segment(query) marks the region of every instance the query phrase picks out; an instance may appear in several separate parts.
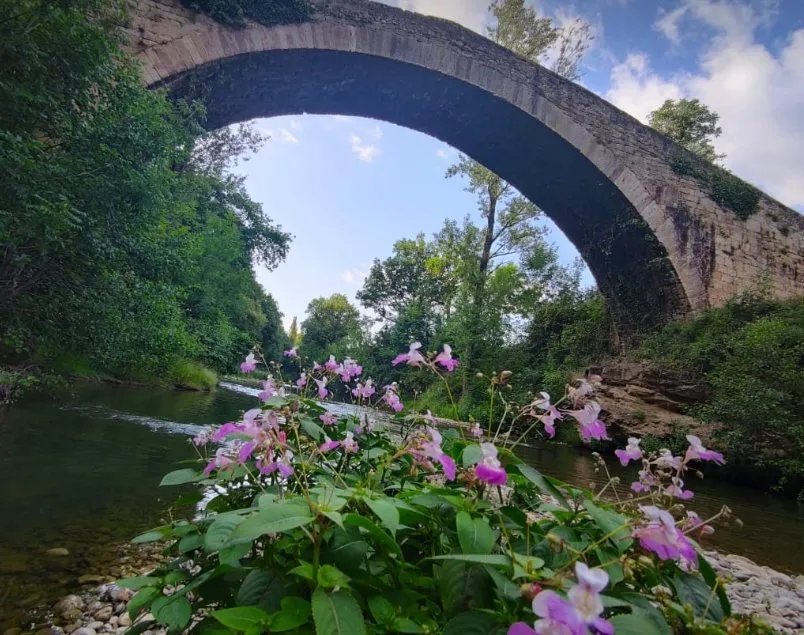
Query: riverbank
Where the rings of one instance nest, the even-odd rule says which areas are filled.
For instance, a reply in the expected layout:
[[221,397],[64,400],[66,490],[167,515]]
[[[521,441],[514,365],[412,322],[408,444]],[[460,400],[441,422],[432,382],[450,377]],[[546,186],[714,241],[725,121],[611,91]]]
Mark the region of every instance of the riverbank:
[[[791,576],[757,564],[748,559],[738,555],[707,551],[706,555],[715,570],[727,583],[727,594],[735,613],[749,615],[782,633],[804,633],[804,575]],[[123,635],[131,625],[131,620],[126,611],[133,592],[114,585],[110,569],[86,573],[78,581],[84,583],[84,587],[72,594],[63,597],[51,606],[39,606],[32,611],[33,617],[28,629],[14,627],[6,630],[2,635],[95,635],[106,634]],[[120,554],[119,562],[114,571],[125,577],[145,574],[154,569],[163,559],[158,545],[135,545],[125,544],[119,546]],[[166,629],[155,628],[144,631],[144,635],[166,635]]]

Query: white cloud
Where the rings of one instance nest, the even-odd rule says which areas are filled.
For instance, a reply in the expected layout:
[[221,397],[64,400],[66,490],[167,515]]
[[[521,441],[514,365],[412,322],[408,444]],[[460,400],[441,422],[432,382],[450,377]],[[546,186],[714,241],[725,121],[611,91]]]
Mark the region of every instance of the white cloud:
[[654,27],[661,32],[674,44],[680,43],[679,24],[681,20],[687,12],[688,6],[681,5],[675,9],[670,11],[661,10],[660,16],[655,23]]
[[299,144],[299,139],[288,130],[285,128],[279,128],[280,139],[284,142],[295,144]]
[[303,127],[301,121],[295,118],[290,121],[290,128],[296,131],[301,131]]
[[404,9],[427,15],[444,18],[458,23],[477,32],[483,32],[485,27],[488,4],[488,0],[380,0],[381,2]]
[[448,151],[442,148],[438,148],[436,152],[436,156],[441,159],[444,160],[448,160],[450,155]]
[[650,71],[646,54],[629,55],[624,62],[614,67],[611,76],[612,85],[607,97],[617,105],[642,120],[665,99],[685,97],[699,99],[719,114],[723,133],[715,142],[717,150],[726,154],[725,165],[740,176],[754,183],[789,205],[804,207],[804,181],[800,173],[804,160],[804,62],[804,29],[793,31],[775,54],[755,38],[757,29],[768,24],[775,14],[776,2],[767,0],[757,8],[745,3],[716,0],[685,0],[682,4],[688,10],[683,20],[695,20],[697,24],[714,32],[714,37],[700,55],[698,71],[687,75],[664,78]]
[[347,284],[357,286],[362,285],[367,277],[368,273],[364,270],[360,268],[354,268],[341,272],[341,279]]
[[383,152],[376,143],[380,141],[383,135],[381,128],[375,123],[373,127],[366,130],[363,136],[353,133],[351,136],[351,146],[352,150],[357,156],[359,160],[369,163],[373,162],[375,158],[379,157]]

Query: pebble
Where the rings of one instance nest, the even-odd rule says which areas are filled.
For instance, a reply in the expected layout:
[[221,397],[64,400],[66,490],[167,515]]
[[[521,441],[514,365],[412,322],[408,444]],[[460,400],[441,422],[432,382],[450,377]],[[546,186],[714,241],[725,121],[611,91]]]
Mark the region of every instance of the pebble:
[[124,613],[118,617],[118,625],[123,626],[129,626],[131,623],[131,619],[128,613]]
[[103,622],[101,621],[94,621],[87,625],[90,628],[97,631],[99,629],[103,626]]
[[104,581],[104,577],[103,576],[92,574],[86,574],[78,577],[78,583],[82,585],[89,584],[98,584]]
[[58,547],[60,548],[53,548],[49,549],[45,552],[47,556],[58,557],[65,557],[70,555],[69,549]]
[[94,616],[96,620],[104,622],[108,621],[113,614],[113,609],[111,605],[106,605],[102,607],[102,608],[95,612]]
[[54,612],[59,614],[74,609],[84,609],[85,604],[82,598],[76,595],[67,595],[60,599],[53,607]]
[[96,631],[94,629],[87,627],[83,627],[73,631],[72,635],[96,635]]

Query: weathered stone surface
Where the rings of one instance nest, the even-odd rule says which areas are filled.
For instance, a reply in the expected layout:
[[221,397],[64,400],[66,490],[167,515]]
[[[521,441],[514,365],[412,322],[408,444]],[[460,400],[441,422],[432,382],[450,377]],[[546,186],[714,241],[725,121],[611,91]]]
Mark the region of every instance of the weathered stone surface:
[[211,128],[256,117],[305,113],[333,113],[371,117],[396,123],[444,140],[497,172],[545,210],[581,252],[606,296],[620,334],[626,336],[691,312],[722,304],[729,297],[765,281],[778,298],[804,294],[804,217],[762,194],[755,213],[745,221],[711,199],[709,188],[695,177],[679,175],[672,167],[680,152],[676,145],[595,95],[453,23],[362,0],[311,0],[315,13],[309,23],[269,28],[256,24],[234,31],[183,9],[178,0],[131,0],[133,21],[128,33],[131,53],[140,59],[148,85],[167,87],[174,95],[205,99]]

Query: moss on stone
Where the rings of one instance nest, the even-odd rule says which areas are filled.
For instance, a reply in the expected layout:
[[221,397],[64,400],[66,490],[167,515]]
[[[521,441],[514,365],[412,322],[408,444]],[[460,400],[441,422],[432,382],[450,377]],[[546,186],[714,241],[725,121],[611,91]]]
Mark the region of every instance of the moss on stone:
[[300,23],[308,21],[312,15],[312,8],[306,0],[181,0],[182,4],[191,10],[207,14],[217,22],[235,28],[244,28],[250,20],[268,26]]
[[740,220],[746,220],[757,211],[761,192],[730,172],[718,166],[705,164],[691,155],[680,153],[670,159],[669,163],[674,172],[679,175],[692,177],[704,186],[712,200],[722,207],[731,210]]

